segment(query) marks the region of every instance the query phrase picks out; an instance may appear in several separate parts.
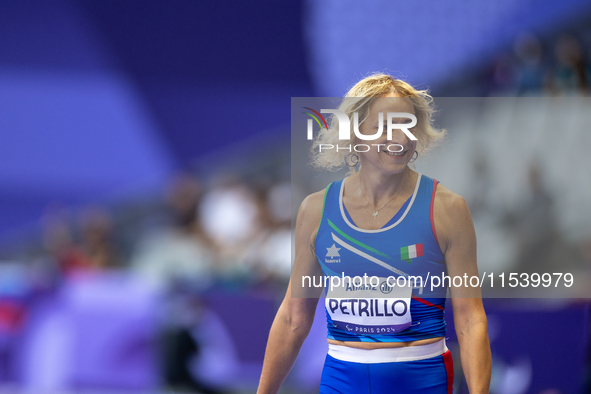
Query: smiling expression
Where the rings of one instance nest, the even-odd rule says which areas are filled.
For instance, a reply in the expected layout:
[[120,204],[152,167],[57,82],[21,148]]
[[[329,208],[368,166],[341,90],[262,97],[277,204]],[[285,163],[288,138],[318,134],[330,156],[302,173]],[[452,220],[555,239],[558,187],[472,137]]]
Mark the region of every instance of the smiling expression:
[[[359,153],[362,165],[370,167],[390,173],[395,173],[402,172],[410,160],[416,148],[417,141],[412,140],[401,130],[392,130],[392,140],[387,140],[387,113],[392,112],[403,112],[415,114],[414,108],[410,100],[403,98],[395,92],[386,96],[376,99],[371,106],[367,117],[364,122],[360,125],[359,130],[362,134],[371,135],[376,133],[379,129],[379,112],[383,113],[383,133],[378,139],[372,142],[372,148],[367,152]],[[392,123],[409,123],[411,119],[403,118],[398,119],[394,118]],[[356,144],[365,142],[357,140]]]

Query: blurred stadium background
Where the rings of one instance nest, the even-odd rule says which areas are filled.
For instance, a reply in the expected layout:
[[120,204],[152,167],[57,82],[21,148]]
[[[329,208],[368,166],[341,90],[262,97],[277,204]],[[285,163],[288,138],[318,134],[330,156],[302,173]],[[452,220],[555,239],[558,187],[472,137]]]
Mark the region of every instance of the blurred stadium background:
[[[472,210],[479,239],[480,267],[534,272],[539,267],[585,272],[591,267],[591,150],[590,118],[591,4],[587,1],[504,0],[493,2],[388,2],[275,0],[198,2],[194,1],[83,0],[7,1],[0,3],[0,372],[0,393],[254,393],[269,328],[290,273],[292,202],[322,188],[339,174],[309,174],[304,156],[290,155],[290,97],[340,96],[355,82],[372,71],[387,71],[442,98],[440,121],[450,132],[447,144],[417,163],[417,168],[465,196]],[[486,300],[494,362],[492,393],[591,393],[588,298],[555,300]],[[285,393],[315,393],[326,348],[322,310],[285,387]],[[457,355],[455,392],[467,393]],[[451,328],[449,346],[457,352]],[[466,118],[456,108],[469,108]]]

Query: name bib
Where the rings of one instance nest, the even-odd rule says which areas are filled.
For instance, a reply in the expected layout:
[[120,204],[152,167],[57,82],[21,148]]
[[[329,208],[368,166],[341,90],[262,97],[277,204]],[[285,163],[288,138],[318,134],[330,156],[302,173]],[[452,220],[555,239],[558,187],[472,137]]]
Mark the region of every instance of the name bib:
[[412,294],[412,287],[390,287],[385,278],[379,278],[379,285],[373,286],[368,283],[357,286],[352,283],[346,283],[345,285],[327,290],[325,306],[334,326],[342,330],[357,334],[391,334],[400,332],[408,328],[411,324],[410,302]]

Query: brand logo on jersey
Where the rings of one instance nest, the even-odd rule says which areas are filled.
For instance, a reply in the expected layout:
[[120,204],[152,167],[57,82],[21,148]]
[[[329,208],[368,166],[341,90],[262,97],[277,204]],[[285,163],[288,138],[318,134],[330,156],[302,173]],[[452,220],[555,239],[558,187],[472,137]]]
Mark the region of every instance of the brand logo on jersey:
[[338,251],[342,248],[337,248],[335,243],[333,243],[332,247],[328,248],[327,247],[327,252],[325,260],[325,263],[340,263],[340,258],[336,259],[334,258],[337,257],[341,257]]
[[364,284],[356,285],[349,283],[346,288],[346,291],[357,291],[368,290],[373,291],[377,290],[377,286],[373,286],[369,284]]
[[389,285],[386,280],[380,285],[380,291],[385,294],[389,294],[393,289],[394,287]]
[[401,260],[408,262],[406,263],[411,263],[413,258],[416,258],[424,256],[423,245],[422,243],[419,244],[415,244],[404,247],[401,247],[400,252],[401,256]]

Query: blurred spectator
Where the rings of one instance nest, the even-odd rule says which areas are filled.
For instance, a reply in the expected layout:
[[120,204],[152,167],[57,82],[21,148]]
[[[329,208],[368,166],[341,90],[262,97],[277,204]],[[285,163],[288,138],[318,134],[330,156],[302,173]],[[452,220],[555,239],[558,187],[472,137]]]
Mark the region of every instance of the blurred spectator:
[[186,282],[200,289],[207,287],[211,282],[211,272],[213,264],[213,254],[210,248],[210,243],[200,224],[198,217],[201,194],[200,184],[188,174],[182,174],[172,181],[167,200],[172,224],[170,226],[147,235],[140,240],[137,248],[131,259],[131,268],[151,282],[164,289],[169,289],[173,287],[179,282]]
[[[564,33],[557,35],[553,38],[543,40],[531,32],[522,32],[515,39],[511,53],[507,51],[500,51],[481,75],[480,83],[490,96],[511,96],[566,95],[590,95],[591,66],[589,62],[589,54],[582,40],[571,34]],[[551,53],[544,53],[544,47],[554,47]]]
[[545,75],[545,71],[542,65],[543,56],[542,45],[539,39],[531,33],[523,33],[517,37],[514,46],[514,52],[517,59],[517,67],[515,83],[518,95],[527,95],[538,94],[542,91]]
[[28,275],[27,268],[22,262],[14,262],[2,261],[0,264],[0,383],[5,381],[14,379],[16,372],[15,358],[19,345],[18,340],[27,317],[29,300],[31,291]]
[[565,245],[565,240],[561,237],[556,216],[553,197],[544,184],[541,167],[535,162],[530,164],[528,172],[528,180],[529,196],[514,213],[508,224],[517,237],[519,250],[515,267],[518,272],[554,272],[558,264],[564,269],[581,261],[577,253],[573,254],[575,249]]
[[215,248],[220,264],[218,268],[223,276],[251,276],[246,267],[242,263],[244,259],[244,252],[258,232],[257,216],[259,212],[255,193],[250,186],[236,178],[230,177],[218,181],[218,185],[210,189],[205,195],[199,210],[202,219],[201,222],[206,233],[210,237]]
[[121,268],[123,265],[123,260],[115,241],[113,221],[110,215],[105,209],[96,207],[85,209],[81,216],[81,233],[82,239],[81,246],[87,263],[91,268],[100,269]]
[[91,269],[92,264],[85,253],[82,247],[76,242],[72,225],[67,213],[54,207],[49,207],[49,211],[42,220],[44,233],[43,237],[43,241],[45,249],[51,258],[56,264],[61,274],[67,276],[78,271]]
[[62,275],[69,275],[78,271],[95,270],[123,267],[123,260],[116,245],[113,222],[111,216],[105,209],[97,207],[87,208],[83,211],[80,217],[81,238],[79,243],[76,239],[75,232],[66,212],[50,207],[50,211],[43,220],[44,228],[44,245],[46,250],[56,263]]
[[258,283],[266,283],[274,285],[278,288],[284,288],[289,279],[291,270],[291,198],[289,182],[275,185],[261,185],[256,192],[257,210],[257,228],[252,238],[244,251],[244,259]]
[[193,390],[205,393],[214,393],[221,392],[205,384],[190,371],[192,360],[199,356],[201,344],[193,333],[202,325],[203,307],[201,301],[201,294],[212,282],[212,268],[214,264],[214,255],[210,247],[211,242],[201,226],[199,218],[199,209],[202,193],[200,183],[191,174],[179,174],[172,182],[167,198],[171,221],[170,226],[147,236],[140,242],[136,252],[132,258],[132,269],[165,292],[168,302],[166,310],[162,345],[163,369],[164,378],[168,386],[176,389]]
[[474,155],[473,153],[472,164],[473,171],[471,184],[473,185],[471,189],[473,193],[469,196],[469,200],[471,211],[474,217],[485,214],[490,207],[490,192],[491,180],[489,164],[487,160],[487,156],[485,152],[482,148],[476,148]]
[[508,94],[514,89],[515,81],[515,73],[513,65],[513,60],[510,54],[506,52],[502,52],[495,58],[489,71],[487,70],[488,81],[487,91],[491,92],[495,95],[499,94],[503,95]]
[[558,64],[555,69],[550,81],[550,92],[556,94],[577,94],[588,95],[590,92],[589,78],[591,74],[591,70],[581,42],[575,36],[568,34],[562,34],[555,43],[554,53]]

